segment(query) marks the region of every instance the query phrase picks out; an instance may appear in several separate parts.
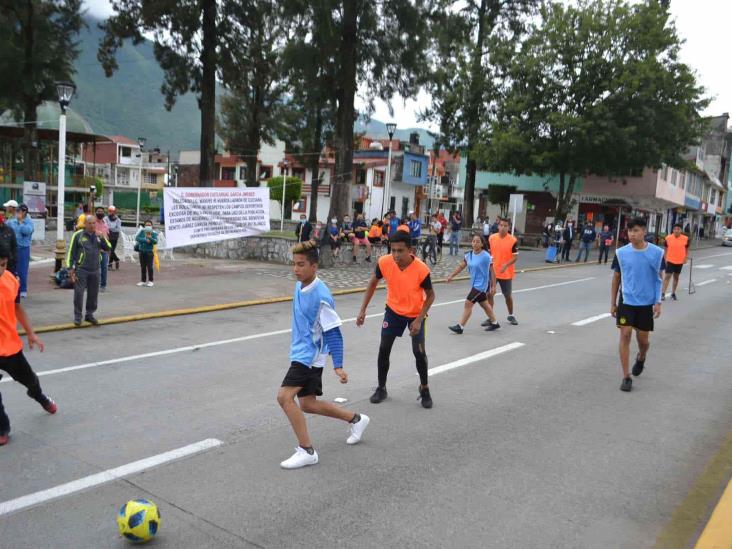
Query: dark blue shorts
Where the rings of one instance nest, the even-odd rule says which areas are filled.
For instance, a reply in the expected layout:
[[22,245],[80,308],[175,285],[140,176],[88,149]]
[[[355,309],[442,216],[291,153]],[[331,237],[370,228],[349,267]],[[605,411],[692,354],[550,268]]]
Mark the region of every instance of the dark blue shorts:
[[[386,307],[381,331],[382,337],[385,336],[402,337],[404,332],[416,317],[409,318],[396,313],[388,307]],[[420,333],[415,337],[424,341],[426,318],[422,323]]]

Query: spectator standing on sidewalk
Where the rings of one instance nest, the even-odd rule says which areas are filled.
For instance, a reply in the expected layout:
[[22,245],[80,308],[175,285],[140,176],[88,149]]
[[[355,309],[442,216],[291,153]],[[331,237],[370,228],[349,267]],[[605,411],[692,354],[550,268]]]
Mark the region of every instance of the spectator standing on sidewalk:
[[[17,276],[17,241],[15,232],[13,228],[9,226],[4,217],[0,212],[0,244],[4,243],[8,247],[10,254],[8,259],[7,270],[11,272],[12,274]],[[7,202],[5,206],[7,209]]]
[[120,259],[116,254],[116,249],[122,229],[122,223],[121,219],[117,214],[117,210],[115,206],[111,205],[108,208],[108,213],[106,217],[104,217],[104,223],[108,229],[109,233],[109,240],[111,245],[111,249],[109,259],[109,265],[115,264],[117,270],[119,270]]
[[87,293],[85,320],[94,325],[99,324],[94,315],[97,309],[97,304],[100,282],[100,272],[101,250],[108,251],[112,249],[108,240],[97,235],[95,217],[88,215],[85,218],[85,225],[84,229],[76,231],[71,238],[67,255],[66,265],[71,280],[74,284],[74,324],[80,327],[82,320],[82,314],[84,302],[84,293]]
[[157,243],[157,234],[153,229],[153,224],[151,220],[147,220],[143,229],[139,231],[136,237],[136,241],[138,245],[141,270],[141,280],[136,286],[154,287],[153,276],[154,254]]
[[609,251],[614,239],[613,233],[608,225],[604,225],[603,230],[599,233],[598,237],[600,249],[598,260],[598,264],[602,263],[604,258],[604,263],[608,262]]
[[100,292],[102,293],[106,292],[108,275],[108,270],[110,261],[111,243],[109,236],[109,229],[104,221],[105,215],[103,207],[98,207],[95,209],[96,227],[96,233],[98,237],[105,239],[110,242],[110,250],[108,251],[102,250],[100,260]]
[[563,244],[561,255],[562,260],[570,261],[570,252],[572,245],[572,243],[576,235],[576,231],[574,221],[568,219],[565,225],[562,236]]
[[449,243],[450,242],[449,254],[452,255],[457,256],[459,253],[460,233],[462,225],[462,217],[459,211],[455,210],[450,217],[450,224],[451,230]]
[[31,250],[32,237],[34,230],[34,226],[32,221],[28,214],[28,208],[26,204],[21,204],[16,212],[15,217],[8,219],[8,226],[12,228],[15,233],[17,246],[17,274],[20,280],[20,294],[21,298],[27,297],[28,287],[27,289]]
[[587,222],[581,232],[580,245],[577,257],[575,262],[579,262],[584,251],[585,257],[584,262],[587,262],[591,248],[597,237],[597,234],[591,222]]
[[300,220],[296,228],[295,233],[299,242],[305,242],[310,240],[311,233],[313,228],[311,223],[307,219],[305,214],[300,214]]

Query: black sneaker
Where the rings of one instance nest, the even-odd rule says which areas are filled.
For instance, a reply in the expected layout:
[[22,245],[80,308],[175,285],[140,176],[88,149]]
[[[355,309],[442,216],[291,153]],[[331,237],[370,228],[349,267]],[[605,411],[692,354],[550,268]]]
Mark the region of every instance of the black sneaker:
[[85,321],[86,321],[95,326],[99,324],[98,320],[93,316],[90,315],[85,317]]
[[500,324],[496,322],[497,323],[489,323],[485,330],[486,331],[494,331],[500,328]]
[[365,261],[370,263],[371,262],[371,258],[370,257],[367,257],[366,256]]
[[388,395],[387,390],[383,387],[377,387],[373,394],[370,398],[370,402],[375,404],[383,401],[387,399]]
[[518,324],[517,320],[514,315],[509,315],[507,318],[510,324],[514,325],[518,325]]
[[356,255],[355,257],[354,255],[352,259],[353,263],[356,263],[357,261]]
[[419,390],[421,403],[424,408],[428,409],[432,407],[433,403],[430,393],[429,388],[423,388],[425,389],[420,388]]
[[675,301],[677,301],[677,297],[675,293],[672,293],[671,295],[671,299]]
[[75,319],[74,321],[74,325],[77,327],[81,326],[82,322],[80,319]]
[[459,324],[455,324],[457,325],[447,327],[454,333],[457,334],[463,334],[463,329]]
[[666,298],[665,294],[662,294],[661,299],[663,301],[667,300],[666,299]]
[[630,392],[632,389],[632,380],[629,376],[628,378],[624,378],[620,387],[620,390],[626,392]]
[[491,323],[490,319],[485,319],[481,324],[482,327],[487,327],[491,325]]
[[632,375],[636,377],[640,376],[644,369],[645,358],[643,361],[638,358],[637,357],[634,365],[632,369]]

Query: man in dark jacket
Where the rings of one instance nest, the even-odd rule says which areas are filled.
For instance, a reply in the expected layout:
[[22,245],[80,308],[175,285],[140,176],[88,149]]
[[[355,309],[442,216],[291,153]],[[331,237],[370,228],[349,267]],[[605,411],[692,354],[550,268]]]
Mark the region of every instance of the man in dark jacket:
[[576,230],[574,221],[568,218],[562,235],[564,244],[562,248],[561,259],[568,261],[570,260],[570,252],[572,245],[572,243],[576,235]]
[[305,214],[300,215],[300,221],[297,226],[295,231],[299,242],[305,242],[310,240],[312,229],[312,225],[307,219]]
[[9,271],[15,275],[17,275],[17,241],[15,232],[5,221],[5,219],[2,213],[0,213],[0,241],[4,242],[10,251],[10,256],[8,260],[7,269]]
[[587,222],[581,231],[580,245],[577,257],[575,262],[579,262],[584,251],[585,256],[584,262],[587,262],[590,250],[597,236],[594,226],[591,222]]
[[81,323],[84,295],[86,290],[87,296],[85,320],[95,325],[99,323],[94,316],[97,308],[97,301],[100,284],[100,271],[101,251],[111,251],[111,245],[106,238],[96,233],[96,218],[89,215],[85,219],[85,225],[83,230],[76,231],[71,238],[67,256],[67,267],[71,279],[74,283],[74,324],[79,327]]

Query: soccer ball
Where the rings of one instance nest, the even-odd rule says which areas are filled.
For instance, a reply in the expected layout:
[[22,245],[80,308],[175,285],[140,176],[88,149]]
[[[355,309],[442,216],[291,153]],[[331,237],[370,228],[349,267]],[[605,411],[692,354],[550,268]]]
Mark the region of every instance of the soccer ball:
[[128,540],[134,543],[140,543],[147,542],[155,536],[160,526],[160,514],[156,505],[152,502],[145,499],[136,499],[129,501],[122,506],[117,516],[117,522],[120,534]]

